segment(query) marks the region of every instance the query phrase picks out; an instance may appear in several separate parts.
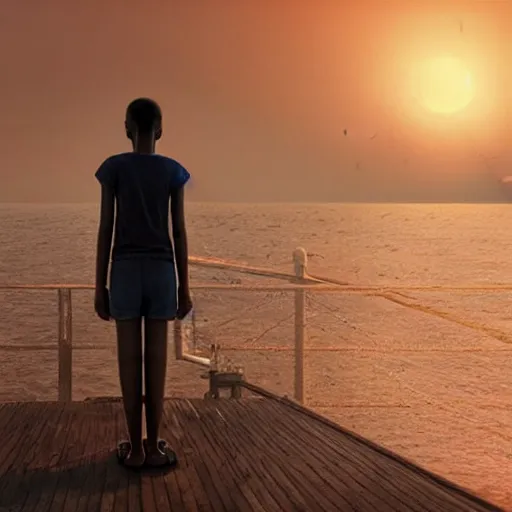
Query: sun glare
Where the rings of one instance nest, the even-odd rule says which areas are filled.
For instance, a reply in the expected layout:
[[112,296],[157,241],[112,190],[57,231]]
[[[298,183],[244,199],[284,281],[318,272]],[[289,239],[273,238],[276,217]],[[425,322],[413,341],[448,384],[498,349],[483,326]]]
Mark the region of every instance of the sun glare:
[[471,74],[462,61],[454,57],[440,57],[424,61],[418,66],[417,75],[417,95],[422,106],[433,113],[444,114],[452,114],[461,111],[469,105],[474,97],[474,89]]

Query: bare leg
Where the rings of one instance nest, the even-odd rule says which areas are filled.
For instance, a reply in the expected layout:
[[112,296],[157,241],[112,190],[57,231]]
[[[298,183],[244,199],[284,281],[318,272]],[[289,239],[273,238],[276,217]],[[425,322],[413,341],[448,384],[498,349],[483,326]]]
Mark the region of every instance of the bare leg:
[[147,455],[146,460],[147,464],[156,466],[164,464],[168,461],[165,454],[158,449],[158,439],[159,429],[163,412],[163,403],[165,387],[165,381],[167,362],[167,330],[168,324],[167,320],[145,319],[145,385],[146,407],[147,449]]
[[140,466],[144,463],[145,457],[142,442],[142,345],[141,318],[137,319],[116,321],[119,373],[126,420],[132,450],[123,463],[130,466]]

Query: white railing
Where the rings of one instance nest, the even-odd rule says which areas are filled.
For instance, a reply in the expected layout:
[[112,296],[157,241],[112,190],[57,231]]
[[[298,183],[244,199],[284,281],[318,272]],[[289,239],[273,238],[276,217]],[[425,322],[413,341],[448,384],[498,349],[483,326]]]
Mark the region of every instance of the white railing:
[[[304,351],[306,314],[305,307],[307,292],[328,292],[379,295],[408,290],[459,292],[512,290],[511,284],[445,286],[416,286],[404,285],[382,286],[355,286],[326,277],[312,275],[307,272],[307,252],[299,247],[293,254],[294,272],[289,274],[236,263],[228,263],[220,260],[191,257],[190,264],[232,270],[249,274],[277,278],[290,281],[286,284],[265,284],[261,285],[235,284],[217,284],[211,283],[190,285],[192,290],[263,292],[280,292],[287,291],[294,292],[295,299],[294,322],[294,395],[297,402],[304,403]],[[95,286],[75,284],[26,284],[22,285],[0,285],[0,290],[39,290],[58,291],[58,400],[63,401],[72,401],[72,381],[73,321],[72,292],[76,290],[93,290]],[[173,331],[176,359],[186,361],[208,367],[211,363],[209,358],[196,355],[188,352],[181,322],[175,321]],[[47,345],[32,345],[25,347],[34,350],[48,349]],[[2,345],[0,349],[12,349],[11,345]],[[87,346],[83,348],[97,348]]]

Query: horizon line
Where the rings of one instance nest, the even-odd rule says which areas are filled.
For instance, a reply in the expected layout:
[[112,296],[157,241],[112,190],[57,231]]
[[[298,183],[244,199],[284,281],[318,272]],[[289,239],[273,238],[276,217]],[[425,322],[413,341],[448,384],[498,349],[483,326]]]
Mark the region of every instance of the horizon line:
[[[186,200],[186,203],[191,204],[254,204],[258,205],[275,204],[308,204],[312,205],[325,204],[339,205],[342,204],[379,204],[383,205],[392,204],[414,205],[421,204],[429,204],[433,205],[440,204],[481,205],[485,204],[494,205],[502,205],[511,204],[511,201],[501,200],[492,201],[486,200],[479,201],[477,200],[467,201],[453,200],[455,201],[445,200],[438,201],[432,200],[418,200],[414,201],[408,200],[379,201],[373,200],[331,201],[299,201],[301,200],[287,201],[266,200],[260,201],[247,201],[227,200],[223,201],[215,200]],[[100,201],[2,201],[0,200],[0,205],[76,205],[80,204],[85,205],[99,205]]]

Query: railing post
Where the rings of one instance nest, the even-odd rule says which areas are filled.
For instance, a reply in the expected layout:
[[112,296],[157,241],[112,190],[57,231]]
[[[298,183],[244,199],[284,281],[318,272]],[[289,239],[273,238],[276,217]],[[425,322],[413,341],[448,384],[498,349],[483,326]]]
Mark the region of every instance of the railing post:
[[72,400],[72,310],[71,289],[58,289],[58,308],[59,312],[58,327],[58,400],[68,402]]
[[175,350],[175,357],[177,361],[183,359],[183,342],[182,329],[182,325],[181,321],[176,319],[174,322],[173,330],[173,334]]
[[[295,290],[295,354],[294,391],[295,399],[300,403],[304,403],[304,337],[305,315],[305,290]],[[302,248],[297,248],[293,253],[294,269],[298,284],[302,284],[306,275],[307,259],[307,252]]]

